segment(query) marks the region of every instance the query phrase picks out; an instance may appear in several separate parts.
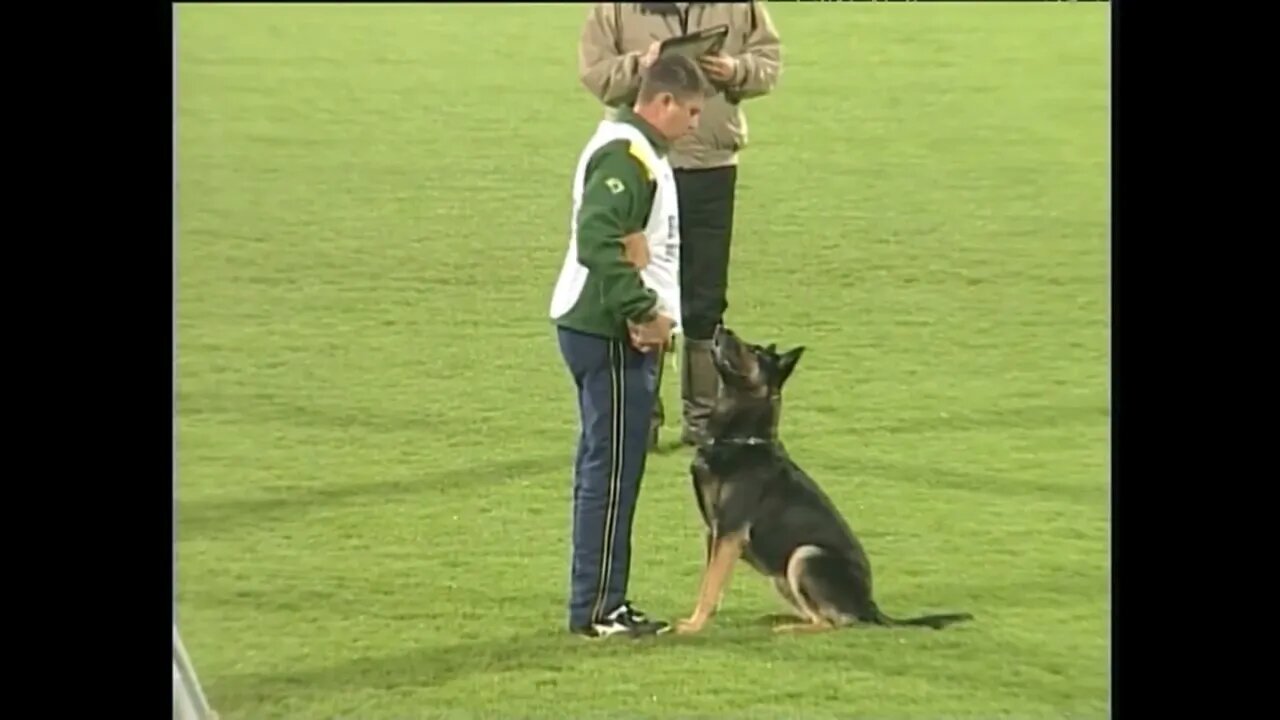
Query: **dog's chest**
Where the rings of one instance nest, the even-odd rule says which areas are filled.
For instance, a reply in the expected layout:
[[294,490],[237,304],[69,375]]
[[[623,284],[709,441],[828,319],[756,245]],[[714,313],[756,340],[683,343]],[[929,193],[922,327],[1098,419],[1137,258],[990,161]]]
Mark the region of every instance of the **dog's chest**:
[[747,542],[743,548],[742,557],[745,562],[759,573],[766,575],[776,574],[770,569],[770,565],[760,554],[754,534],[755,528],[752,526],[747,529]]
[[691,467],[695,492],[700,512],[707,527],[711,527],[715,509],[719,501],[721,482],[719,476],[712,471],[703,454],[699,452],[695,457]]
[[762,485],[762,478],[756,468],[735,466],[717,462],[717,458],[699,453],[692,462],[692,471],[699,508],[708,527],[713,531],[731,532],[749,527],[760,510],[759,497]]

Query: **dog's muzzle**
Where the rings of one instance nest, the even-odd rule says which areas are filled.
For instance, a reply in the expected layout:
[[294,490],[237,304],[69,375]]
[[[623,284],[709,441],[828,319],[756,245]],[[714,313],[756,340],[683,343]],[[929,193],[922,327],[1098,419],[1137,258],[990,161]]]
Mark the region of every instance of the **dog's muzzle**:
[[733,334],[730,330],[726,329],[722,323],[716,325],[713,330],[711,341],[713,349],[719,352],[723,351],[725,343]]

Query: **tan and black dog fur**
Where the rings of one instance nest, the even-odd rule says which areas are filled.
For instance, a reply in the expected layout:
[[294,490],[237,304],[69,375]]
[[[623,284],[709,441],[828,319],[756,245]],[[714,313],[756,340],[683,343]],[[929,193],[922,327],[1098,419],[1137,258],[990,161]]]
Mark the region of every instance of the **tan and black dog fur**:
[[925,626],[938,629],[973,617],[968,613],[940,614],[900,620],[884,615],[873,600],[871,567],[867,555],[834,504],[811,477],[789,457],[777,438],[781,389],[794,370],[804,348],[799,347],[780,355],[774,346],[762,347],[741,341],[731,330],[718,329],[713,340],[713,356],[724,387],[707,424],[707,440],[697,449],[692,465],[694,492],[707,529],[707,559],[693,615],[677,624],[676,631],[683,634],[699,632],[716,610],[735,564],[741,558],[772,581],[777,591],[797,615],[800,622],[782,626],[778,630],[826,630],[855,623]]

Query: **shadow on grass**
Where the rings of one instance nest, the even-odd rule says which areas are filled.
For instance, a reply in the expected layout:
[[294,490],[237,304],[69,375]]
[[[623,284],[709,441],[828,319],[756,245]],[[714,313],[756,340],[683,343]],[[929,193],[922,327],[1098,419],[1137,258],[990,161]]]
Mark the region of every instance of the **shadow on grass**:
[[768,619],[759,617],[737,622],[714,633],[690,637],[672,634],[642,639],[615,638],[591,640],[548,629],[541,632],[415,648],[403,653],[386,656],[357,658],[327,667],[276,673],[252,673],[211,678],[206,689],[219,707],[231,711],[271,699],[319,691],[328,694],[354,690],[440,687],[465,676],[525,672],[583,673],[583,665],[624,663],[642,657],[705,648],[710,651],[743,650],[753,653],[775,641],[775,634],[760,626]]
[[1071,404],[1043,404],[1018,407],[955,412],[954,414],[907,418],[880,425],[870,425],[857,429],[862,434],[870,432],[897,434],[928,434],[963,431],[1016,430],[1036,430],[1075,427],[1083,425],[1103,427],[1110,414],[1110,408],[1105,404],[1094,402],[1083,402]]
[[[463,469],[454,467],[428,472],[412,479],[325,485],[291,489],[273,497],[215,499],[206,501],[180,502],[178,521],[181,538],[187,540],[227,534],[271,520],[284,520],[316,508],[343,504],[350,500],[371,497],[413,496],[428,490],[444,493],[474,491],[477,483],[502,482],[515,477],[553,473],[559,468],[571,473],[572,449],[554,454],[528,457]],[[1028,481],[967,470],[859,459],[847,469],[852,475],[873,474],[898,482],[989,494],[995,492],[1054,498],[1082,505],[1094,505],[1105,491],[1105,484],[1087,485],[1040,480]],[[903,432],[930,432],[939,430],[1002,427],[1037,427],[1105,419],[1108,410],[1102,406],[1083,405],[1068,407],[1028,407],[1021,411],[977,413],[954,419],[933,419],[877,428],[882,431]],[[692,450],[680,445],[677,437],[660,442],[654,453],[663,456],[679,455],[683,448],[691,458]]]
[[341,505],[347,501],[373,497],[388,498],[413,496],[428,490],[440,493],[460,492],[475,493],[478,486],[502,482],[515,478],[551,473],[561,468],[567,474],[572,471],[572,452],[560,452],[553,455],[545,455],[491,463],[464,469],[453,467],[423,473],[410,479],[355,483],[339,483],[293,488],[271,497],[233,498],[180,502],[178,521],[180,536],[184,541],[231,533],[272,520],[288,520],[315,508]]

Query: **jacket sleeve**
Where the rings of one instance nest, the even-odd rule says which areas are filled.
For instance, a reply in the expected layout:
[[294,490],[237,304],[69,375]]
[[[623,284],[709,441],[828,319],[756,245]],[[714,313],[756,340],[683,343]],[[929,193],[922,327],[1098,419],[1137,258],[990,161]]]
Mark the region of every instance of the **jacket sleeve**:
[[657,294],[645,286],[637,269],[627,258],[624,239],[627,235],[643,230],[652,200],[653,193],[647,173],[632,155],[628,141],[620,141],[604,146],[592,160],[585,177],[582,202],[577,220],[577,254],[579,263],[600,279],[602,304],[607,312],[620,320],[642,321],[657,306]]
[[752,1],[747,5],[749,32],[743,53],[737,56],[738,68],[730,91],[736,100],[753,98],[768,94],[776,87],[782,66],[780,38],[767,9],[759,2]]
[[584,86],[605,105],[612,106],[632,102],[638,92],[640,83],[639,62],[642,52],[619,53],[618,48],[618,30],[616,23],[614,3],[595,3],[589,13],[581,33],[578,51],[578,67],[579,77]]

